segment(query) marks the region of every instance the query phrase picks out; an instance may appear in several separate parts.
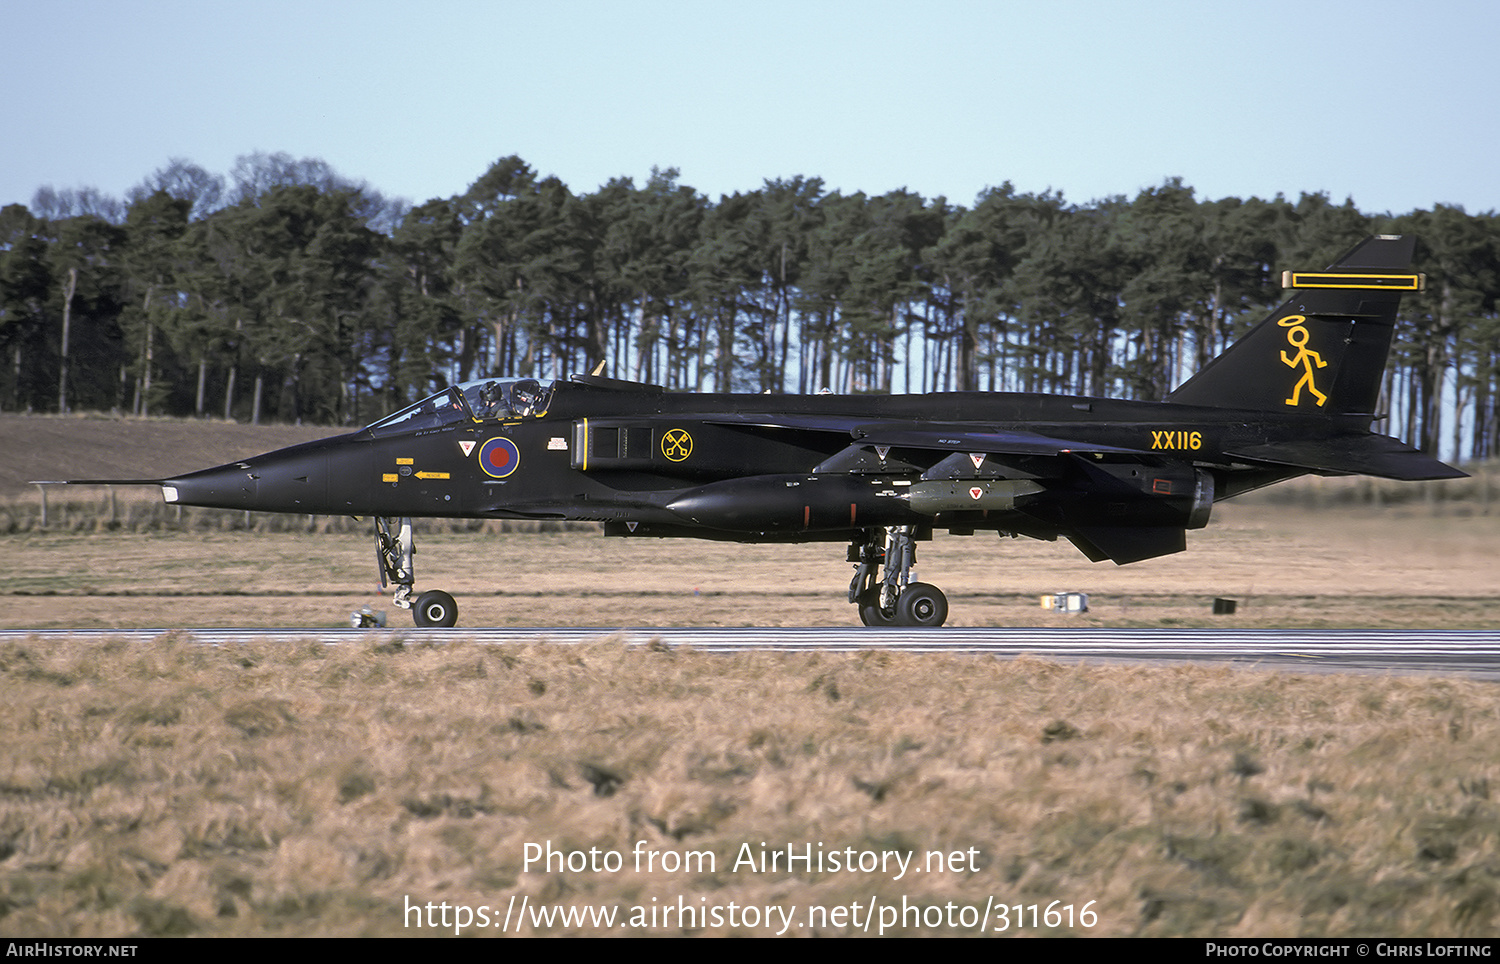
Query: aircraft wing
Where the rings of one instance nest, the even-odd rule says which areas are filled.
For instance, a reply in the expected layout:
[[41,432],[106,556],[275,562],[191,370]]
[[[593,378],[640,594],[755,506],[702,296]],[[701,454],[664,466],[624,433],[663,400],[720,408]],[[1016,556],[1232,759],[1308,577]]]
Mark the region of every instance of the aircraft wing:
[[1001,454],[1053,456],[1076,452],[1102,452],[1137,455],[1152,454],[1144,450],[1099,444],[1073,439],[1058,439],[1022,430],[976,429],[971,423],[866,423],[854,427],[850,433],[857,439],[868,444],[909,448]]
[[722,425],[761,428],[773,428],[806,431],[849,432],[868,421],[866,417],[813,414],[780,413],[736,413],[716,415],[704,419],[706,423]]
[[861,443],[927,450],[976,452],[999,454],[1052,456],[1072,452],[1102,452],[1136,455],[1150,455],[1145,450],[1092,443],[1076,439],[1058,439],[1023,430],[978,428],[972,423],[947,423],[922,421],[874,422],[855,416],[776,413],[746,414],[716,416],[706,420],[715,424],[765,428],[846,433]]

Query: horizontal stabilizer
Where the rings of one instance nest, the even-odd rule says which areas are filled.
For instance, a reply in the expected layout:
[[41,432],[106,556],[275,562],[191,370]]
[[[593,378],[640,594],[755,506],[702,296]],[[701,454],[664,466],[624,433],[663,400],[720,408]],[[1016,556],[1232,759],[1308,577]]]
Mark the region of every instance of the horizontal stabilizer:
[[1090,526],[1079,527],[1066,537],[1093,562],[1109,560],[1122,565],[1186,550],[1186,534],[1184,528],[1171,526],[1137,527]]
[[1467,474],[1391,437],[1371,434],[1322,440],[1309,440],[1244,447],[1224,453],[1229,457],[1330,473],[1367,475],[1402,481],[1414,481],[1465,478]]

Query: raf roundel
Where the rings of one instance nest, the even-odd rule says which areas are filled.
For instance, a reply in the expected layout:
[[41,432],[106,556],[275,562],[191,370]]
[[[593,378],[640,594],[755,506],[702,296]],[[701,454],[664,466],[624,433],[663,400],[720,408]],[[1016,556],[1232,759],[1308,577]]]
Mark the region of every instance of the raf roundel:
[[479,465],[486,474],[494,478],[505,478],[511,475],[519,465],[520,454],[516,445],[509,438],[498,437],[487,440],[481,447],[479,453]]

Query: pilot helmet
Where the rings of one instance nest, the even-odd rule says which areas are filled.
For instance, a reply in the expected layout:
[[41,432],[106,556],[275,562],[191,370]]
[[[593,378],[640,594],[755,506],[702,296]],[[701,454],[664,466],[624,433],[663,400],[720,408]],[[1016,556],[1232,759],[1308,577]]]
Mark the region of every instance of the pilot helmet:
[[512,389],[512,393],[517,410],[528,410],[532,408],[541,400],[541,387],[538,380],[528,378],[517,381]]
[[493,381],[488,381],[481,389],[479,395],[481,402],[488,407],[493,407],[498,400],[500,395],[500,388],[497,382]]

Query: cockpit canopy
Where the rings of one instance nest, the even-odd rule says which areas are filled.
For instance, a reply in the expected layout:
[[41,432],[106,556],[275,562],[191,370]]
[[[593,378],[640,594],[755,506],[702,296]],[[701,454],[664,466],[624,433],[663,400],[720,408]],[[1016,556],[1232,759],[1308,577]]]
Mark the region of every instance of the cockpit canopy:
[[441,427],[464,421],[486,421],[509,420],[532,417],[545,413],[552,394],[552,386],[530,378],[517,379],[481,379],[468,381],[439,392],[368,426],[368,431],[376,435],[388,435]]

